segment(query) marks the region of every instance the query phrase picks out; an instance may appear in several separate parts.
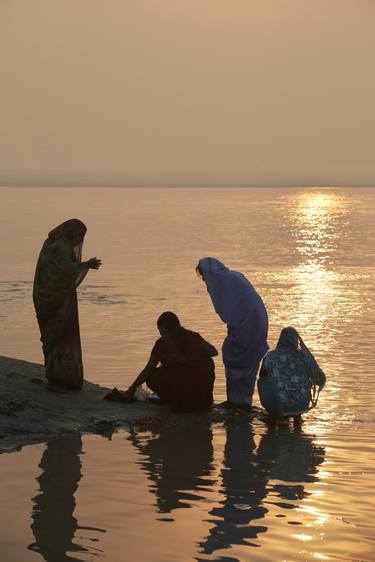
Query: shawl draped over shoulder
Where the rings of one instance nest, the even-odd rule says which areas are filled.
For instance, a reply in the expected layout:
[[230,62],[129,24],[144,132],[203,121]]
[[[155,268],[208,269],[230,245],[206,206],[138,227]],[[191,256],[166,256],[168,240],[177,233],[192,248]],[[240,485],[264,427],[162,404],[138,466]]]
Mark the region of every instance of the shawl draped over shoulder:
[[323,388],[326,382],[326,375],[319,366],[313,354],[306,345],[298,332],[294,327],[288,326],[281,331],[277,345],[276,351],[280,351],[287,352],[292,360],[301,361],[303,364],[307,374],[312,383],[316,385],[321,389]]
[[81,258],[83,240],[86,230],[85,225],[77,219],[72,219],[63,223],[50,232],[42,247],[36,267],[33,290],[33,299],[37,318],[40,329],[46,368],[46,374],[48,379],[69,388],[79,388],[82,384],[83,378],[76,289],[86,275],[88,269],[82,267]]
[[208,257],[200,260],[198,266],[205,282],[215,310],[223,322],[227,324],[227,336],[222,346],[223,360],[225,365],[234,369],[252,369],[258,364],[269,348],[267,343],[268,327],[268,315],[263,301],[251,283],[239,272],[228,269],[225,265],[215,258]]

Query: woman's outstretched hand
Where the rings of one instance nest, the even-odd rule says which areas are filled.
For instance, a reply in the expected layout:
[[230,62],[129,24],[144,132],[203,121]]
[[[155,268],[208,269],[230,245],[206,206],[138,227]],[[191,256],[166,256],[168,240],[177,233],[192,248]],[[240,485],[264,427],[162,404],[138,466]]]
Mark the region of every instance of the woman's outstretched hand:
[[89,259],[87,263],[89,268],[92,269],[99,269],[102,264],[101,260],[95,257],[94,257],[90,259]]

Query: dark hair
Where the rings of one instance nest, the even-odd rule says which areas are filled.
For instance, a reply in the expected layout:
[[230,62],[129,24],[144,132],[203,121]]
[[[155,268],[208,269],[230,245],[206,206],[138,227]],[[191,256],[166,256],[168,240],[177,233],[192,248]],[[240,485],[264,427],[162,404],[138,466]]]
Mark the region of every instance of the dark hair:
[[289,326],[282,329],[277,344],[277,348],[289,348],[297,350],[301,349],[301,339],[296,329],[290,326]]
[[186,331],[181,325],[177,315],[170,311],[166,311],[161,314],[158,319],[157,322],[158,327],[164,327],[172,338],[174,342],[181,351],[183,351],[185,346],[186,336]]
[[181,326],[178,318],[177,315],[172,312],[168,311],[162,313],[159,317],[157,321],[157,325],[165,327],[168,331],[171,331]]

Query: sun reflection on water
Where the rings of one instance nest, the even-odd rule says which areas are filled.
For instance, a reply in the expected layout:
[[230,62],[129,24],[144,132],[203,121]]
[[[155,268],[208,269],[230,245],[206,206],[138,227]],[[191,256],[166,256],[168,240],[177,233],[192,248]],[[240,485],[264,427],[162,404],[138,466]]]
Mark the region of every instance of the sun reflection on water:
[[[348,236],[348,223],[350,219],[351,199],[345,193],[327,189],[295,192],[290,194],[286,203],[285,229],[293,240],[292,261],[289,267],[281,270],[268,270],[265,274],[265,285],[271,288],[273,309],[270,316],[271,338],[277,340],[281,328],[292,324],[300,333],[306,344],[312,351],[328,377],[328,383],[319,400],[324,407],[320,408],[318,425],[314,426],[314,432],[321,435],[337,417],[338,409],[343,391],[342,384],[338,384],[339,376],[345,367],[343,363],[345,356],[344,339],[350,331],[350,325],[362,309],[362,302],[358,294],[358,282],[353,286],[353,270],[347,267],[339,267],[336,262],[342,247],[343,240]],[[340,414],[340,421],[351,421],[350,412]]]
[[[347,316],[350,307],[355,299],[345,286],[345,274],[330,266],[330,257],[337,249],[338,242],[344,235],[343,226],[346,222],[346,216],[350,202],[333,191],[319,192],[312,191],[299,193],[290,199],[288,208],[287,227],[295,242],[294,249],[298,263],[281,273],[277,272],[278,283],[284,287],[280,305],[277,314],[284,324],[293,324],[304,333],[308,334],[308,342],[315,341],[327,348],[322,350],[327,352],[331,344],[327,337],[320,337],[330,319],[342,317],[344,307]],[[270,282],[275,282],[271,272],[268,276]]]
[[341,235],[337,227],[337,221],[345,215],[347,211],[347,203],[343,197],[338,195],[334,192],[305,192],[299,195],[296,202],[296,206],[293,219],[296,223],[297,231],[296,235],[298,252],[303,256],[307,258],[307,263],[316,262],[320,263],[325,262],[329,259],[329,255],[336,249],[336,242]]
[[338,282],[339,274],[334,270],[327,267],[329,256],[336,248],[336,243],[340,234],[335,224],[336,217],[345,213],[345,205],[342,197],[337,196],[334,192],[317,193],[313,192],[299,194],[296,203],[296,207],[291,218],[293,228],[296,241],[296,248],[302,259],[300,264],[291,270],[290,275],[296,286],[298,298],[296,316],[301,324],[309,327],[314,326],[321,329],[331,314],[340,314],[340,304],[345,301],[341,286]]
[[291,535],[295,538],[300,541],[304,542],[312,540],[313,537],[310,535],[306,535],[308,534],[300,533],[302,534],[297,534]]
[[297,508],[297,511],[299,511],[303,513],[306,513],[315,517],[315,519],[312,524],[315,525],[320,526],[324,526],[327,522],[329,518],[329,514],[325,513],[321,511],[317,508],[316,507],[303,505],[302,507]]

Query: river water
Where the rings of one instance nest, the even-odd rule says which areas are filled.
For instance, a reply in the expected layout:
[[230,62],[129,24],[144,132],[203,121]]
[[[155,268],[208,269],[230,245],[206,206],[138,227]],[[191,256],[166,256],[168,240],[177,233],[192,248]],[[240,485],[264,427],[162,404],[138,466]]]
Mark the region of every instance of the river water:
[[[306,416],[301,430],[286,426],[273,428],[239,413],[219,424],[201,420],[177,431],[163,426],[151,431],[123,430],[109,439],[97,436],[71,437],[0,456],[1,494],[1,560],[5,562],[81,560],[182,561],[371,561],[375,560],[375,450],[374,439],[375,245],[374,241],[375,189],[143,189],[3,188],[0,233],[3,241],[0,286],[1,354],[38,362],[43,361],[31,298],[32,281],[37,255],[48,231],[67,218],[79,217],[88,227],[84,248],[85,259],[96,255],[103,260],[103,268],[89,273],[79,291],[80,320],[86,379],[108,386],[126,387],[146,362],[157,335],[155,320],[164,309],[176,312],[185,326],[199,332],[219,348],[226,332],[193,268],[200,257],[211,255],[246,275],[261,294],[270,314],[269,346],[274,346],[282,326],[295,325],[327,374],[327,383],[316,409]],[[216,361],[215,401],[226,397],[223,370],[219,357]]]

